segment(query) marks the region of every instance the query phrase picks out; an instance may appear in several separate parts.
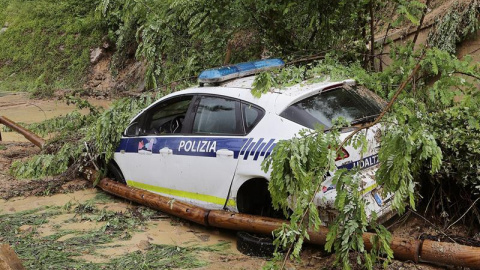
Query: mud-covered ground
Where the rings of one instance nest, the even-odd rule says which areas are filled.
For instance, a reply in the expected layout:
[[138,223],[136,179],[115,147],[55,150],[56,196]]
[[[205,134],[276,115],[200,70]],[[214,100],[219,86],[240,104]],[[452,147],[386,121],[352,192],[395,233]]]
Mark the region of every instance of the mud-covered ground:
[[[91,183],[81,179],[62,179],[58,177],[31,180],[15,179],[9,175],[9,167],[13,161],[27,159],[41,151],[17,134],[2,132],[3,141],[0,142],[0,243],[7,243],[16,251],[27,269],[124,269],[135,268],[146,269],[185,268],[208,269],[261,269],[269,259],[250,257],[242,254],[236,250],[236,232],[203,227],[106,194],[100,190],[91,187]],[[38,101],[30,100],[23,95],[0,96],[0,115],[4,115],[15,121],[29,123],[39,121],[73,110],[72,106],[66,106],[60,101]],[[324,252],[322,247],[305,246],[301,261],[287,264],[287,269],[331,269],[334,256]],[[429,223],[411,214],[408,218],[398,219],[391,228],[397,236],[408,237],[417,237],[425,233],[436,233]],[[410,262],[395,261],[388,269],[442,269],[426,265],[416,265]]]

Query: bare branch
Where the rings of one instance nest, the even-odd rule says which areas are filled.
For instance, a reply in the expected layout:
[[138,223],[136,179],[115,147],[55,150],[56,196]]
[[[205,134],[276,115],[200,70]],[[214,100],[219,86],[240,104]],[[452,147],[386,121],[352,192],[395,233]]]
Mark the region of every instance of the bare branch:
[[453,73],[458,74],[459,74],[472,77],[478,80],[480,80],[480,77],[476,75],[468,73],[457,71]]
[[418,36],[422,27],[425,16],[428,10],[428,6],[430,5],[431,0],[427,0],[425,6],[425,7],[423,11],[422,16],[420,20],[419,24],[415,33],[415,35],[413,41],[413,46],[415,46]]
[[480,201],[480,197],[476,199],[463,215],[454,222],[447,227],[446,230],[447,230],[452,226],[454,225],[464,217],[477,202],[479,199]]

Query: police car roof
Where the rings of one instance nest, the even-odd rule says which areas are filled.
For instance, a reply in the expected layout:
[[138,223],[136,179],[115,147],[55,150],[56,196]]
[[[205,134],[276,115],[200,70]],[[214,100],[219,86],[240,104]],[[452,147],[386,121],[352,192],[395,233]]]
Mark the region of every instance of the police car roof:
[[[260,98],[254,97],[251,92],[253,81],[254,83],[255,76],[249,76],[228,81],[216,86],[209,85],[200,87],[198,86],[175,92],[165,97],[165,98],[178,95],[189,94],[211,94],[234,98],[246,101],[258,105],[268,111],[275,111],[278,115],[286,108],[295,102],[316,94],[326,89],[336,88],[345,84],[354,84],[354,80],[348,80],[336,82],[325,81],[312,83],[303,82],[292,86],[280,89],[272,89],[269,93],[262,94]],[[158,101],[164,100],[163,98]]]

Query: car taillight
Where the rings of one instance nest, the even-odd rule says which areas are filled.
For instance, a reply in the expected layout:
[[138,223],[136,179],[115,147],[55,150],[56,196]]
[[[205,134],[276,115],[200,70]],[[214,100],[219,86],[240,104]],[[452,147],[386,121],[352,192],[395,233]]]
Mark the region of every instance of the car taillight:
[[349,156],[349,154],[342,146],[341,151],[338,155],[335,161],[337,161],[348,158]]

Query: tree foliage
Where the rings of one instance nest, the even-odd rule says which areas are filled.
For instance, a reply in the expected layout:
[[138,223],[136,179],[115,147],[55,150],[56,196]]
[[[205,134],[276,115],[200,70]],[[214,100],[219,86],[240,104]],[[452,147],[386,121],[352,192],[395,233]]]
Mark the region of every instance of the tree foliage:
[[463,3],[461,4],[457,2],[451,7],[443,17],[437,19],[434,31],[429,32],[428,41],[427,41],[430,46],[439,48],[452,54],[456,52],[456,47],[457,43],[465,39],[469,35],[476,32],[479,28],[478,18],[480,10],[479,2],[475,0],[467,4]]
[[[53,139],[49,140],[47,145],[40,154],[35,156],[26,162],[16,160],[10,168],[14,176],[21,178],[38,178],[57,175],[69,172],[76,175],[83,166],[95,166],[100,169],[111,159],[121,137],[123,131],[131,118],[141,110],[153,101],[151,97],[146,96],[136,99],[125,98],[115,101],[109,109],[103,110],[92,106],[89,115],[83,115],[77,111],[39,123],[27,127],[39,134],[48,134],[52,133],[56,135]],[[79,108],[92,105],[83,100],[74,99]]]

